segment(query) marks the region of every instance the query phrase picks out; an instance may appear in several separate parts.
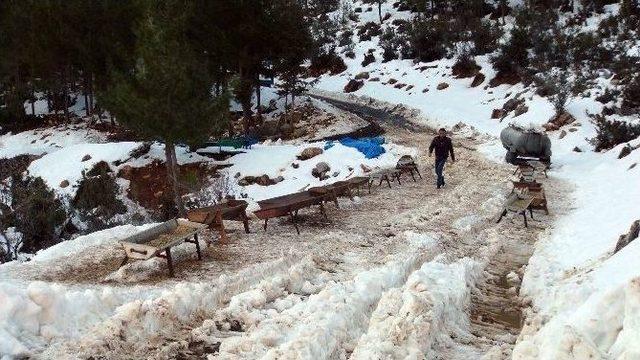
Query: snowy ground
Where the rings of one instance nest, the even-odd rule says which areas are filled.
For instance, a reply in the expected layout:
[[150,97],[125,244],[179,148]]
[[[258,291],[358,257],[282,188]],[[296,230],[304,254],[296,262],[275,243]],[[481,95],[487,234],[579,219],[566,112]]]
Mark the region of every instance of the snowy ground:
[[[461,139],[457,163],[449,167],[449,188],[439,192],[432,186],[431,163],[425,156],[427,133],[413,133],[391,128],[388,137],[401,146],[417,148],[424,178],[414,183],[405,176],[402,186],[374,188],[373,194],[340,201],[340,209],[329,207],[329,222],[313,210],[303,213],[302,235],[298,236],[287,221],[275,222],[265,233],[252,221],[252,234],[244,234],[238,224],[232,224],[231,242],[207,248],[202,263],[194,259],[193,245],[186,244],[176,251],[176,278],[168,279],[161,260],[133,263],[117,271],[120,258],[116,240],[135,230],[130,227],[118,228],[60,245],[38,255],[34,261],[23,264],[12,263],[0,267],[3,298],[13,305],[5,309],[0,321],[9,341],[2,343],[2,352],[10,354],[40,353],[44,358],[103,356],[111,358],[172,358],[178,356],[196,359],[210,353],[221,357],[314,358],[393,356],[445,353],[447,358],[464,358],[495,346],[489,342],[469,347],[474,335],[468,312],[481,291],[487,260],[502,248],[502,239],[516,228],[522,228],[513,240],[530,243],[543,226],[523,230],[520,219],[509,219],[497,225],[492,221],[509,189],[507,181],[512,168],[486,161],[474,150],[478,141]],[[465,339],[467,345],[459,347],[459,339]],[[546,225],[552,218],[539,218]]]

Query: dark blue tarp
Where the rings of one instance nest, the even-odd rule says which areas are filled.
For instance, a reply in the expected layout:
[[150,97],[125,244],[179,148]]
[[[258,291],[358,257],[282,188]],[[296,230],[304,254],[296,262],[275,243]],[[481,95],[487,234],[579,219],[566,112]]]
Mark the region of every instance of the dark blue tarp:
[[[337,141],[341,144],[345,146],[354,148],[364,154],[367,159],[376,158],[385,152],[385,148],[381,145],[385,143],[385,139],[382,137],[374,137],[354,139],[347,137]],[[330,148],[334,145],[332,141],[328,141],[325,146],[325,150]]]

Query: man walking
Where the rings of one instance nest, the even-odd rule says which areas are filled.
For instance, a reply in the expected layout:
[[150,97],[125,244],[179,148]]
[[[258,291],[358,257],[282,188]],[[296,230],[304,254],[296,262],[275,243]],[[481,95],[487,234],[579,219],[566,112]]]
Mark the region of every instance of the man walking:
[[438,130],[438,134],[432,141],[429,147],[429,156],[431,156],[435,148],[435,152],[436,156],[435,161],[435,170],[437,177],[437,187],[438,189],[446,184],[445,183],[443,174],[444,166],[450,153],[452,162],[455,162],[455,158],[451,139],[446,136],[446,130],[442,128]]

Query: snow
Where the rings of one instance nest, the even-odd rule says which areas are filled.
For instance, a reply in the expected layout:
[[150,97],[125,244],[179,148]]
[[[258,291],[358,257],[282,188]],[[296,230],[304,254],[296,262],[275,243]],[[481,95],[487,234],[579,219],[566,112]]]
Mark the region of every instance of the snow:
[[371,317],[368,330],[359,340],[351,358],[356,359],[381,359],[420,358],[429,353],[433,343],[450,341],[450,332],[466,333],[469,325],[466,312],[471,300],[470,290],[473,286],[480,272],[480,265],[468,258],[463,258],[453,263],[448,264],[437,257],[434,261],[423,264],[420,269],[412,273],[402,287],[392,289],[385,293]]
[[[256,201],[300,191],[306,188],[334,182],[348,178],[364,174],[361,164],[373,169],[393,168],[402,155],[416,155],[416,150],[395,144],[384,144],[386,152],[377,158],[368,159],[356,149],[337,143],[319,155],[304,161],[297,160],[296,156],[300,154],[305,148],[314,147],[324,148],[325,142],[315,142],[317,143],[289,144],[280,143],[255,145],[241,154],[236,155],[229,160],[233,165],[227,169],[228,173],[235,177],[239,173],[239,179],[248,176],[258,176],[266,174],[272,179],[281,176],[285,179],[281,182],[267,187],[256,184],[243,187],[237,185],[236,193],[247,195],[250,199]],[[320,162],[325,162],[332,168],[329,172],[330,179],[322,181],[312,176],[312,169]],[[292,167],[293,162],[299,165],[297,169]],[[339,172],[337,176],[332,176],[335,172]]]
[[31,130],[15,134],[8,133],[0,136],[0,158],[10,158],[23,154],[40,155],[52,152],[68,146],[84,143],[96,143],[106,141],[105,136],[97,131],[80,126],[55,126],[55,127]]

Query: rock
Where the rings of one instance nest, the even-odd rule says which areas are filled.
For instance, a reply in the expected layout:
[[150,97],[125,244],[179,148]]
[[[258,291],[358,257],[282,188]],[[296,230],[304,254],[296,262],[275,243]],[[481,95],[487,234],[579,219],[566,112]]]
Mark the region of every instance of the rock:
[[541,126],[547,131],[553,131],[558,130],[558,126],[553,123],[546,123]]
[[345,93],[349,93],[354,92],[360,89],[364,85],[364,81],[352,79],[345,85],[344,90]]
[[505,102],[502,108],[504,111],[509,112],[516,110],[516,108],[520,105],[524,103],[524,99],[514,98],[512,98]]
[[374,78],[370,78],[369,81],[375,82],[379,82],[380,80],[380,78],[378,77],[372,77]]
[[572,115],[566,112],[562,112],[562,113],[555,115],[554,117],[550,119],[548,123],[555,125],[555,128],[558,129],[563,126],[574,123],[576,120]]
[[392,78],[388,80],[387,84],[393,85],[393,84],[397,83],[397,80],[393,78]]
[[626,246],[631,242],[638,238],[640,234],[640,220],[635,220],[632,224],[628,233],[620,236],[615,249],[614,254]]
[[414,88],[414,86],[412,85],[408,85],[405,89],[405,91],[408,91]]
[[568,133],[564,130],[562,130],[559,136],[559,139],[563,139],[567,134]]
[[406,84],[402,83],[398,83],[394,85],[394,88],[399,89],[400,89],[406,86]]
[[239,177],[240,179],[241,174],[242,173],[238,172],[234,175],[234,178],[238,179]]
[[153,194],[154,198],[158,199],[158,198],[162,197],[163,193],[163,191],[159,191]]
[[308,147],[310,148],[306,148],[296,157],[300,160],[304,161],[312,158],[323,153],[323,149],[322,149],[318,147]]
[[505,117],[506,115],[506,111],[502,109],[495,109],[492,111],[492,115],[491,118],[494,119],[501,119]]
[[331,175],[334,177],[335,177],[339,176],[340,172],[341,171],[336,171]]
[[245,177],[241,179],[238,181],[238,185],[243,186],[247,186],[251,185],[255,183],[255,177],[251,176],[245,176]]
[[285,179],[284,178],[283,176],[279,176],[274,179],[272,179],[273,183],[276,184],[281,182]]
[[268,186],[273,184],[273,182],[269,177],[268,175],[261,175],[255,179],[255,183],[262,186]]
[[293,138],[300,138],[306,135],[307,135],[308,131],[306,128],[295,128],[293,132]]
[[515,109],[514,113],[514,117],[520,116],[521,115],[527,112],[528,112],[528,108],[526,105],[522,104],[521,104]]
[[471,87],[476,87],[482,84],[485,80],[485,75],[481,73],[478,73],[474,78],[471,84]]
[[376,60],[375,56],[371,53],[367,53],[369,54],[365,54],[364,58],[361,64],[364,67],[368,66],[370,64],[375,62]]
[[362,164],[360,166],[364,173],[368,173],[372,171],[372,169],[366,165]]
[[87,161],[91,159],[91,156],[87,154],[88,155],[84,155],[81,161],[82,162],[83,162]]
[[297,163],[292,163],[292,167],[295,169],[298,169],[299,168],[299,164]]
[[356,80],[364,79],[368,79],[370,75],[369,76],[369,72],[359,72],[355,77]]
[[70,184],[68,180],[63,180],[59,185],[60,188],[65,188],[69,186]]
[[329,165],[325,162],[319,162],[312,170],[312,175],[317,178],[319,178],[322,180],[331,169]]
[[569,128],[569,132],[575,132],[579,129],[576,128]]
[[627,144],[627,145],[622,148],[618,156],[618,159],[621,159],[629,155],[635,148]]
[[449,84],[445,82],[444,82],[437,84],[437,90],[441,90],[445,89],[449,87]]
[[430,90],[428,88],[424,88],[422,91],[422,93],[426,93]]
[[577,146],[573,148],[574,153],[575,152],[579,152],[579,153],[583,151]]

